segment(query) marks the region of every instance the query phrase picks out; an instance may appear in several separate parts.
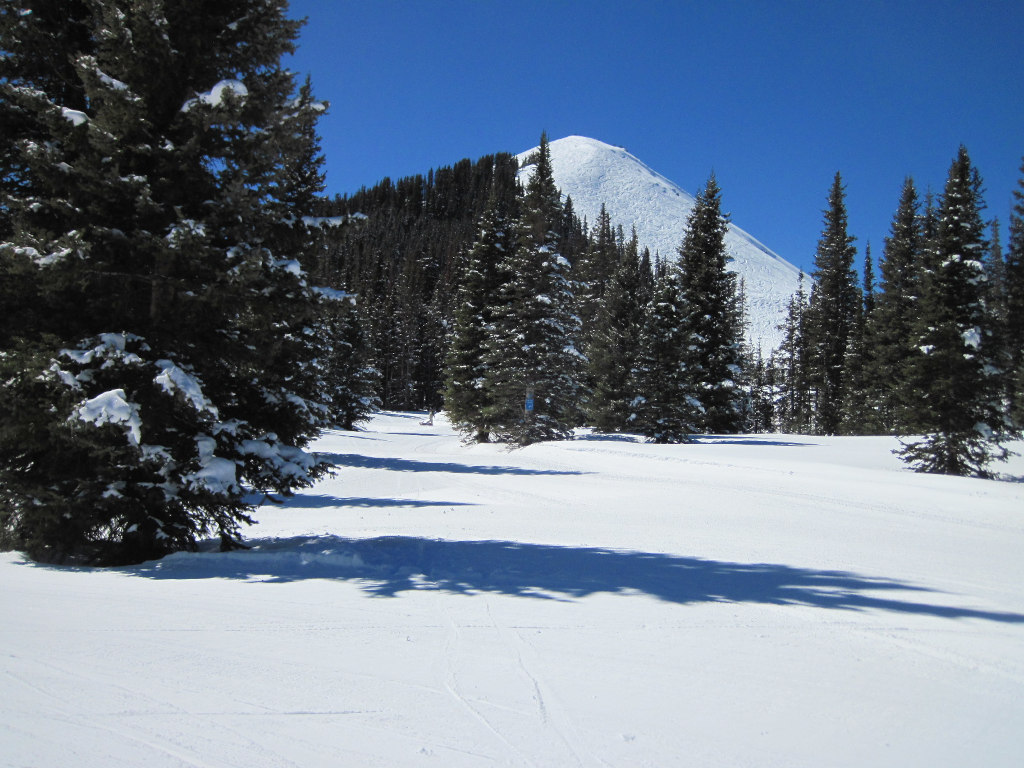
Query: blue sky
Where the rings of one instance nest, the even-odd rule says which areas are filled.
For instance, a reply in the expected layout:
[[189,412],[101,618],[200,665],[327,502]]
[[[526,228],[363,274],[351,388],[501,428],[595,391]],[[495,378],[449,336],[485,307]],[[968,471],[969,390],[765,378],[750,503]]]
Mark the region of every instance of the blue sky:
[[734,222],[796,265],[810,271],[831,179],[838,170],[846,183],[850,228],[861,255],[868,240],[877,263],[905,176],[913,176],[920,189],[940,191],[959,144],[965,143],[986,184],[987,216],[1007,222],[1024,152],[1024,1],[778,0],[515,2],[476,0],[291,0],[292,16],[309,18],[289,67],[311,76],[317,96],[332,103],[320,126],[330,193],[350,193],[388,176],[398,178],[498,151],[517,153],[535,145],[543,129],[552,140],[577,133],[620,146],[694,194],[714,170]]

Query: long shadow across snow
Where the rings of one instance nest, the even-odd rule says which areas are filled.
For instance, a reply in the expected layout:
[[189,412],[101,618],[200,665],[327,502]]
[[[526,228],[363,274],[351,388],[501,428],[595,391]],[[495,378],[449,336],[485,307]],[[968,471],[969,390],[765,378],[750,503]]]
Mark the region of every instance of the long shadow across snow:
[[469,502],[437,501],[395,498],[361,497],[343,497],[302,493],[282,500],[276,506],[293,509],[362,508],[413,508],[475,506]]
[[453,541],[401,536],[364,539],[321,536],[257,540],[250,551],[177,555],[122,570],[139,576],[160,579],[231,578],[275,582],[327,579],[357,582],[368,595],[393,598],[409,592],[432,591],[461,595],[496,594],[526,598],[570,601],[599,593],[644,594],[675,604],[719,602],[810,606],[834,610],[878,610],[955,619],[972,618],[1008,623],[1024,623],[1024,614],[992,611],[928,602],[932,590],[895,580],[839,571],[799,568],[785,565],[739,563],[673,555],[586,547],[566,547],[504,541]]
[[505,475],[576,475],[589,474],[581,471],[540,470],[509,466],[475,465],[450,462],[432,462],[390,457],[370,457],[357,454],[319,453],[320,457],[336,466],[376,469],[382,469],[405,472],[438,472],[460,474]]

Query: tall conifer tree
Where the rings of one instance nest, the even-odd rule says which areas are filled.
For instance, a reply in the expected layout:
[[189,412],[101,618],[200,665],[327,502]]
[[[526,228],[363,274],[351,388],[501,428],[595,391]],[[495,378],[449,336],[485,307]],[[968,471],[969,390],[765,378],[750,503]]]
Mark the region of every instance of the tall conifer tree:
[[743,310],[738,295],[737,276],[726,269],[730,258],[724,249],[729,218],[721,212],[721,191],[713,173],[699,194],[689,217],[683,241],[679,249],[680,282],[685,309],[685,323],[689,341],[684,357],[686,369],[697,399],[701,403],[699,432],[733,433],[741,430],[744,410],[743,371]]
[[804,275],[801,270],[798,280],[798,289],[789,301],[786,318],[781,327],[784,333],[782,344],[774,353],[771,362],[778,388],[774,409],[776,428],[784,432],[801,434],[810,431],[812,422],[812,390],[808,372],[808,349],[806,339],[806,322],[808,310],[808,299],[804,284]]
[[845,192],[841,176],[837,171],[829,194],[828,207],[824,213],[824,228],[818,244],[815,260],[814,283],[811,293],[807,316],[806,333],[809,378],[814,392],[815,431],[825,434],[836,434],[841,430],[843,405],[848,384],[846,366],[848,348],[855,326],[857,313],[861,298],[854,263],[856,251],[852,244],[855,238],[848,234]]
[[912,179],[906,178],[880,264],[880,288],[867,326],[872,345],[871,369],[868,375],[870,401],[874,404],[881,430],[887,433],[903,430],[913,431],[913,412],[907,366],[916,349],[913,326],[920,300],[925,241],[917,191]]
[[633,389],[635,393],[630,420],[631,429],[657,443],[689,443],[692,434],[698,431],[702,414],[702,405],[696,396],[695,385],[686,368],[685,355],[692,342],[686,323],[687,307],[683,294],[678,266],[674,264],[665,267],[656,278],[653,295],[648,305],[640,338],[639,352],[633,376]]
[[1013,193],[1015,201],[1010,219],[1010,234],[1004,268],[1004,316],[1003,333],[1007,346],[1007,369],[1009,410],[1017,432],[1024,430],[1024,163],[1022,163],[1020,181]]
[[29,14],[8,3],[0,11],[4,56],[0,58],[1,190],[0,273],[15,275],[33,304],[18,306],[3,335],[0,367],[0,542],[44,559],[109,563],[135,561],[194,546],[206,534],[220,535],[224,547],[239,546],[240,526],[251,518],[250,490],[287,493],[310,482],[327,468],[302,449],[333,414],[314,361],[318,349],[308,330],[315,326],[318,300],[300,261],[311,240],[294,172],[319,156],[303,127],[313,124],[321,105],[296,95],[293,75],[280,67],[280,56],[291,51],[300,23],[287,20],[284,0],[158,3],[98,0],[94,2],[36,3]]
[[587,414],[589,423],[598,430],[612,432],[630,429],[629,417],[632,412],[631,404],[634,397],[631,378],[636,366],[647,298],[644,270],[649,268],[639,257],[636,230],[619,256],[619,262],[607,284],[603,299],[599,305],[587,354],[592,386]]
[[480,223],[479,237],[469,251],[457,299],[447,361],[447,377],[445,393],[445,408],[453,425],[478,442],[487,442],[490,431],[484,414],[491,405],[492,387],[487,386],[489,376],[484,354],[498,301],[498,289],[507,277],[500,270],[503,263],[515,253],[517,237],[514,195],[505,194],[497,187],[492,190],[490,204]]
[[937,217],[936,235],[922,280],[921,304],[916,319],[917,351],[911,362],[911,382],[919,397],[917,419],[927,433],[923,439],[905,441],[900,456],[917,471],[947,474],[988,476],[991,461],[1006,459],[1007,424],[1002,401],[1002,372],[994,365],[995,339],[986,300],[984,256],[986,248],[979,177],[963,145],[952,163]]
[[487,371],[488,404],[484,411],[484,421],[498,439],[523,445],[545,440],[568,438],[579,419],[582,356],[576,347],[579,325],[569,276],[571,265],[558,249],[563,209],[553,175],[547,136],[542,135],[539,149],[532,159],[535,169],[527,185],[517,228],[518,237],[515,249],[503,260],[504,283],[499,287],[484,358]]

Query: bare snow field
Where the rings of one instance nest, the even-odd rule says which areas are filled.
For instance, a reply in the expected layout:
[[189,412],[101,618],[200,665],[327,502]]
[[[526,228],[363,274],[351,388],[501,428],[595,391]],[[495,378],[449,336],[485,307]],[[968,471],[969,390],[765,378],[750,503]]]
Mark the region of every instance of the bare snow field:
[[917,475],[899,465],[891,438],[826,438],[779,435],[703,437],[692,445],[654,446],[625,437],[593,435],[511,451],[499,445],[463,446],[441,418],[423,427],[421,414],[384,413],[360,433],[330,433],[316,446],[338,465],[338,474],[279,507],[261,507],[248,552],[182,554],[124,569],[93,569],[34,565],[15,553],[0,554],[0,765],[36,768],[368,766],[809,766],[1020,766],[1024,748],[1024,458],[1005,465],[1003,482]]

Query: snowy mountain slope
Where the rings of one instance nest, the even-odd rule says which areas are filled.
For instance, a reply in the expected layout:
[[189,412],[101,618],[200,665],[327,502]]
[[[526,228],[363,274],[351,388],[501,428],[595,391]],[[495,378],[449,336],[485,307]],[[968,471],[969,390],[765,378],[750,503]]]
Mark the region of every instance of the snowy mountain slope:
[[[606,206],[614,224],[621,224],[628,236],[632,225],[636,227],[641,248],[646,246],[663,257],[675,258],[682,240],[687,218],[694,204],[694,197],[623,149],[587,137],[569,136],[549,143],[556,184],[563,194],[571,197],[577,214],[592,223],[597,219],[602,203]],[[726,237],[726,247],[733,260],[730,268],[743,278],[748,301],[748,338],[754,346],[759,344],[766,353],[781,342],[781,333],[777,328],[784,318],[787,302],[797,288],[798,269],[732,223]],[[535,152],[535,148],[517,155],[521,164]],[[725,188],[722,199],[728,212],[728,192]],[[520,172],[525,181],[530,172],[528,165]]]
[[[382,413],[363,432],[326,434],[314,447],[338,466],[338,475],[258,513],[247,551],[184,553],[129,568],[96,569],[32,565],[14,553],[0,553],[0,766],[115,768],[413,767],[794,766],[842,768],[928,766],[1018,767],[1024,741],[1024,484],[913,474],[892,455],[894,437],[702,436],[691,445],[649,445],[624,435],[592,435],[510,451],[500,444],[465,446],[440,415],[429,428],[420,414]],[[1000,468],[1024,477],[1024,457]]]

